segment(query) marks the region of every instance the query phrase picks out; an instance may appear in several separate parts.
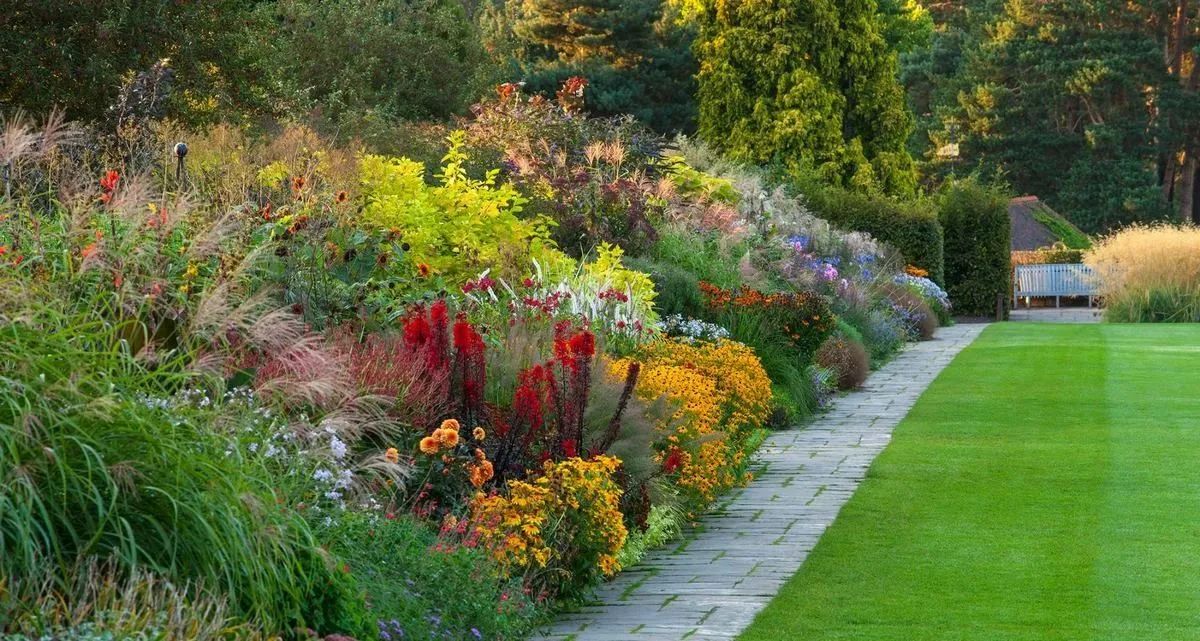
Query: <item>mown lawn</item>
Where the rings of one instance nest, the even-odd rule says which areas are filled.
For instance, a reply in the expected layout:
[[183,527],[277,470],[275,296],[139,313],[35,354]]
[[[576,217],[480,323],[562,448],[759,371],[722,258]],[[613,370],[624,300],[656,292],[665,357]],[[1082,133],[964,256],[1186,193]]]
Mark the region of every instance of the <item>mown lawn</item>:
[[897,430],[895,438],[799,572],[741,638],[745,641],[861,640],[866,641],[997,641],[1022,640],[1159,641],[1200,639],[1200,325],[1011,325],[992,326],[943,373]]

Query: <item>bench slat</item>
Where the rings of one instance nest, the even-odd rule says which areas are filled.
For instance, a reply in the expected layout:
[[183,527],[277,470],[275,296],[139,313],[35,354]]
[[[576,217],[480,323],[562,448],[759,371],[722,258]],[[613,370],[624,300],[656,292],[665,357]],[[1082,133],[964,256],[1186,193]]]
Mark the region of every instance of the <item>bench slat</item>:
[[1041,297],[1084,296],[1093,297],[1097,295],[1094,272],[1090,267],[1080,264],[1049,264],[1047,265],[1021,265],[1016,267],[1014,282],[1014,300],[1019,297]]

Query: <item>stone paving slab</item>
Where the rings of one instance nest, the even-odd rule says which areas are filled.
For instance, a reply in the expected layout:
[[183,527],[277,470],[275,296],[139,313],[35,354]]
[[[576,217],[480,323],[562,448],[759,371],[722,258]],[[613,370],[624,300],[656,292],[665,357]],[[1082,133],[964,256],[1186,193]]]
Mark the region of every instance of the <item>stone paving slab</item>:
[[1071,307],[1055,308],[1029,308],[1015,309],[1010,312],[1010,320],[1016,322],[1070,323],[1098,323],[1102,321],[1103,310],[1098,308]]
[[593,604],[563,615],[533,638],[541,641],[730,641],[742,632],[800,566],[863,479],[874,458],[887,446],[892,432],[939,373],[987,326],[976,324],[962,324],[938,330],[935,340],[912,345],[880,370],[872,374],[863,389],[839,398],[833,407],[802,428],[774,433],[766,439],[755,456],[756,480],[725,498],[715,513],[704,517],[697,529],[669,547],[649,553],[641,563],[598,588]]

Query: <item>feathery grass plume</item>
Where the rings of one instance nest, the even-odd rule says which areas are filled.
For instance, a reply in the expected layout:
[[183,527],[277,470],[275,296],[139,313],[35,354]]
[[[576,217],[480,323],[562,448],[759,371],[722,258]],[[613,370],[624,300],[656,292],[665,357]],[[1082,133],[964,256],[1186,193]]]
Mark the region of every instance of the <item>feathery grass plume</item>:
[[1116,322],[1200,322],[1200,228],[1192,226],[1157,225],[1153,226],[1132,226],[1102,239],[1085,255],[1085,263],[1095,270],[1098,281],[1098,290],[1104,301],[1106,320]]

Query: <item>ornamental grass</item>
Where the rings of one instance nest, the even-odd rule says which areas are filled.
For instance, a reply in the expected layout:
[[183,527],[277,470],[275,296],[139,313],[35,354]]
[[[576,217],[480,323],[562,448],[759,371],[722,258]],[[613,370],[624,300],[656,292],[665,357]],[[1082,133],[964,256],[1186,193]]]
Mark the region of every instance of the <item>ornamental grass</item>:
[[1096,271],[1098,293],[1104,298],[1105,320],[1112,322],[1200,322],[1200,229],[1193,226],[1157,225],[1153,226],[1132,226],[1103,239],[1085,256],[1085,263]]

